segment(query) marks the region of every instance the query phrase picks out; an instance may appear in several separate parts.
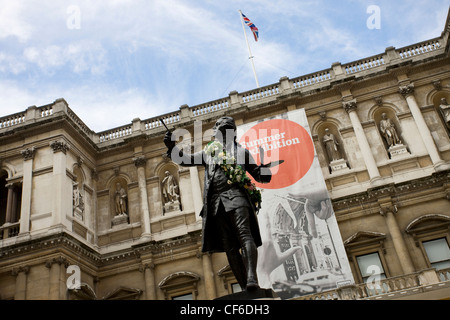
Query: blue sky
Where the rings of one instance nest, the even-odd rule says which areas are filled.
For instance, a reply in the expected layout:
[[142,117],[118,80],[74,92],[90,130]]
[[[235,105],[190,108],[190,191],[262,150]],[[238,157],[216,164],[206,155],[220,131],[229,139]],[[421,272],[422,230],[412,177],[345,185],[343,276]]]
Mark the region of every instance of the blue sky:
[[[177,110],[183,103],[192,106],[225,97],[233,90],[242,92],[256,88],[238,9],[242,11],[259,29],[259,41],[255,42],[248,26],[246,29],[260,86],[276,83],[283,75],[292,78],[329,68],[333,62],[345,63],[381,53],[390,45],[398,48],[440,36],[444,26],[450,4],[449,0],[381,0],[377,1],[273,0],[222,1],[210,0],[92,0],[18,0],[14,1],[0,0],[0,117],[21,111],[32,105],[41,106],[63,97],[79,117],[94,131],[98,132],[131,123],[133,118],[145,119]],[[374,11],[367,12],[370,5],[379,8],[379,20],[372,20]],[[368,28],[368,21],[379,22],[379,28]]]

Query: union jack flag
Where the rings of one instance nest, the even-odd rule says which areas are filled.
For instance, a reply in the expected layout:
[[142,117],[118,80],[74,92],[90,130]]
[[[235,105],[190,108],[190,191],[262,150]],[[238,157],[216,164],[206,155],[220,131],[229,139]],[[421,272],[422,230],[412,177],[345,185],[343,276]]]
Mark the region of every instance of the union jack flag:
[[258,28],[251,22],[249,18],[248,18],[241,12],[244,21],[247,26],[249,26],[249,27],[253,33],[256,42],[257,40],[258,42],[259,33]]

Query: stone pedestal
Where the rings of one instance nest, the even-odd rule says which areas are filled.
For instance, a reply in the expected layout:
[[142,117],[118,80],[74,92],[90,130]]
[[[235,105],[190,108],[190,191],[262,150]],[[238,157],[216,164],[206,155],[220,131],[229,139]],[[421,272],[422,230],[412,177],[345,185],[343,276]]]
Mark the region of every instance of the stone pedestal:
[[409,153],[405,145],[401,144],[396,144],[398,145],[391,146],[388,150],[389,153],[392,159],[396,157],[403,156],[409,154]]
[[165,204],[164,205],[164,213],[166,213],[174,211],[180,211],[180,203],[178,200],[173,202],[169,202]]
[[75,207],[77,208],[74,208],[73,213],[74,217],[75,217],[81,221],[83,221],[83,212],[79,207]]
[[271,289],[269,289],[259,288],[259,289],[252,291],[243,291],[231,294],[214,299],[216,300],[281,300],[275,292]]
[[330,167],[333,173],[334,172],[341,170],[348,169],[348,167],[347,163],[345,159],[338,159],[340,160],[335,160],[330,162]]
[[128,224],[128,217],[126,213],[124,213],[122,214],[116,215],[112,220],[112,226],[116,226],[122,224]]

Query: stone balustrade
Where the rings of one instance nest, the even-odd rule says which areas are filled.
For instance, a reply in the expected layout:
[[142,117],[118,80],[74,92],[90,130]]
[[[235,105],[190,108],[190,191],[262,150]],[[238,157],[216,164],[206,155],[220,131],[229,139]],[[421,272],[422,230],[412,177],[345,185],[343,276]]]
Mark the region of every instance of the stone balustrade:
[[403,296],[416,294],[428,289],[433,286],[440,287],[450,287],[450,268],[438,270],[432,268],[418,272],[380,280],[379,283],[367,283],[344,286],[336,289],[308,295],[295,298],[299,300],[387,300],[399,298]]
[[217,113],[240,108],[247,105],[255,106],[259,103],[275,100],[285,95],[295,93],[301,94],[313,90],[324,88],[349,78],[367,77],[404,63],[408,61],[415,61],[419,59],[428,59],[433,56],[438,56],[445,52],[445,48],[448,46],[449,28],[439,37],[398,49],[392,47],[386,48],[384,53],[341,65],[339,62],[332,64],[331,68],[291,79],[284,77],[277,83],[240,93],[234,91],[230,92],[229,96],[195,106],[182,105],[177,111],[144,120],[134,119],[132,124],[128,124],[112,129],[96,133],[89,129],[68,106],[64,99],[58,99],[52,104],[40,107],[33,106],[22,112],[0,118],[0,135],[14,126],[24,125],[64,112],[73,123],[95,143],[100,147],[115,143],[130,136],[142,134],[152,134],[166,131],[159,119],[164,119],[166,125],[178,126],[199,118],[212,117]]
[[19,232],[20,226],[20,222],[16,222],[14,223],[6,223],[1,226],[0,227],[0,240],[4,240],[5,239],[17,236]]

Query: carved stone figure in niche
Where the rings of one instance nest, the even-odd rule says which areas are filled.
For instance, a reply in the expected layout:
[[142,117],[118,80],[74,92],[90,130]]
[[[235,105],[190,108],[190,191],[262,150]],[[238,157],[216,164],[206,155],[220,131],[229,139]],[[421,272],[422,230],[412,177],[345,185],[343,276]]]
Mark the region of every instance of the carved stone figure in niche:
[[121,185],[120,183],[116,183],[115,200],[115,207],[116,215],[119,215],[126,214],[127,209],[127,204],[126,202],[127,198],[127,194],[125,190]]
[[441,101],[440,108],[448,129],[450,129],[450,106],[446,100],[446,98],[442,98]]
[[387,117],[386,113],[382,113],[382,118],[380,121],[380,130],[386,141],[389,149],[395,145],[402,144],[397,134],[394,123],[388,118]]
[[82,213],[84,210],[84,201],[82,193],[81,193],[77,183],[76,182],[73,186],[73,206],[74,210],[79,209]]
[[339,144],[334,135],[330,132],[328,128],[325,129],[325,134],[323,137],[323,141],[327,154],[329,162],[337,160],[342,159],[340,152],[338,148]]
[[165,172],[165,177],[162,181],[162,190],[164,198],[164,203],[174,203],[174,202],[179,200],[179,191],[177,183],[173,175],[168,171]]

